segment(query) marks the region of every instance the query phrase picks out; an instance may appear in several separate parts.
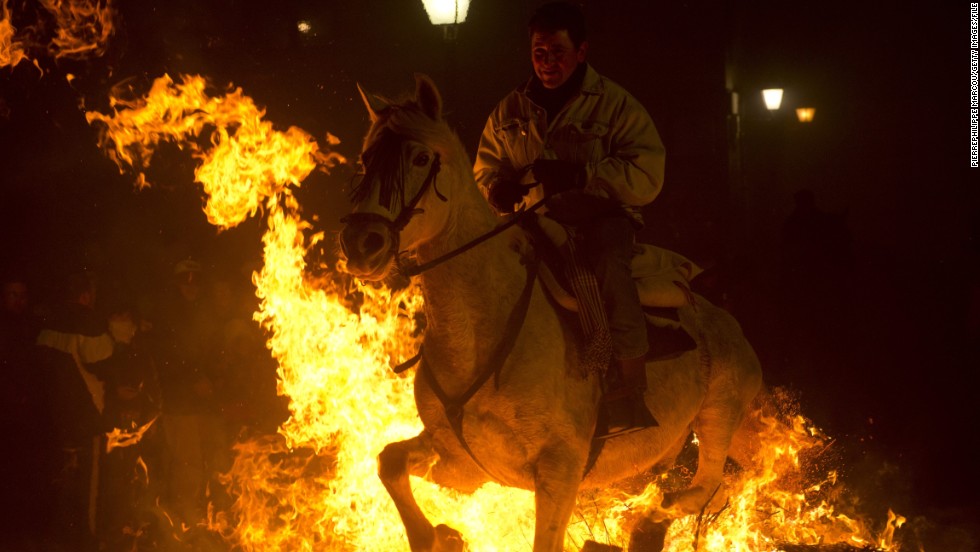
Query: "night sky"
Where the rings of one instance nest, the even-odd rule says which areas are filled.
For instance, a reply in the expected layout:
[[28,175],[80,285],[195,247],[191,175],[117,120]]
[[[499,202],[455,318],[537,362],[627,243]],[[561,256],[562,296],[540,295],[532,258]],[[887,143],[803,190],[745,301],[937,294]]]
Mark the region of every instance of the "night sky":
[[[969,7],[967,2],[921,3],[901,8],[895,3],[709,2],[592,1],[584,3],[590,21],[591,63],[642,100],[661,132],[668,153],[665,191],[647,210],[643,239],[674,249],[708,268],[703,292],[732,310],[758,351],[770,383],[799,389],[806,414],[856,450],[852,461],[894,465],[911,486],[898,507],[931,513],[940,508],[977,506],[976,439],[975,384],[980,326],[977,169],[969,170]],[[337,151],[354,160],[369,122],[354,85],[391,97],[412,91],[414,72],[430,74],[443,92],[448,118],[472,156],[485,120],[496,101],[530,74],[525,23],[535,3],[512,0],[475,0],[455,43],[445,42],[416,0],[356,1],[132,0],[118,2],[117,31],[103,57],[57,62],[41,49],[32,50],[44,74],[28,63],[0,69],[0,246],[4,265],[29,275],[35,302],[51,300],[60,274],[84,267],[99,270],[106,281],[140,295],[158,285],[178,256],[192,254],[239,276],[260,259],[261,223],[254,220],[220,234],[205,221],[191,158],[166,150],[148,175],[157,187],[140,192],[97,147],[97,132],[84,121],[85,110],[107,110],[109,88],[125,79],[144,87],[162,75],[203,74],[220,89],[234,83],[265,108],[278,129],[296,125],[322,141],[327,131],[341,139]],[[780,228],[792,211],[795,191],[812,189],[818,208],[837,216],[848,237],[850,257],[839,265],[819,267],[807,275],[812,291],[804,298],[787,282]],[[325,231],[336,231],[347,206],[343,188],[349,171],[343,167],[329,175],[314,173],[298,195],[308,212],[319,214]],[[785,108],[772,116],[764,110],[758,90],[772,83],[786,88]],[[11,1],[15,26],[27,26],[38,10],[33,2]],[[804,104],[816,106],[816,121],[805,127],[794,121],[791,109]],[[740,135],[734,129],[729,89],[740,92]],[[309,21],[313,32],[299,33],[297,22]],[[732,158],[741,159],[741,171],[730,170]]]

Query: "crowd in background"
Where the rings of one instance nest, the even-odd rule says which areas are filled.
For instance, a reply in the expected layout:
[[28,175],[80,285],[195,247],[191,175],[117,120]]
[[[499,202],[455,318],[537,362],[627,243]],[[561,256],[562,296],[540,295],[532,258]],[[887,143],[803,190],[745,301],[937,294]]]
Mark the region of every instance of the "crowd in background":
[[[7,446],[2,461],[4,526],[0,549],[69,551],[134,550],[134,542],[169,538],[205,524],[209,505],[228,507],[219,476],[231,467],[233,442],[250,435],[273,433],[287,415],[285,399],[276,395],[275,362],[266,348],[264,333],[252,317],[256,304],[253,290],[242,275],[193,258],[182,258],[170,267],[165,283],[150,293],[137,295],[101,279],[99,274],[79,268],[56,276],[57,290],[42,301],[33,296],[31,282],[13,266],[2,274],[2,318],[0,322],[0,424]],[[111,435],[129,435],[119,447]]]

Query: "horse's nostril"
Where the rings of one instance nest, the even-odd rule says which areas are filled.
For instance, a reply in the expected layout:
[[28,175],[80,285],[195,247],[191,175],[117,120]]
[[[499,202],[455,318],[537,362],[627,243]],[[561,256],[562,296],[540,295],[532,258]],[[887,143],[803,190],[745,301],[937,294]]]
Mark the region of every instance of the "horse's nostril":
[[365,255],[372,255],[380,251],[384,247],[385,243],[384,237],[379,233],[371,232],[368,233],[362,238],[360,246],[361,252]]

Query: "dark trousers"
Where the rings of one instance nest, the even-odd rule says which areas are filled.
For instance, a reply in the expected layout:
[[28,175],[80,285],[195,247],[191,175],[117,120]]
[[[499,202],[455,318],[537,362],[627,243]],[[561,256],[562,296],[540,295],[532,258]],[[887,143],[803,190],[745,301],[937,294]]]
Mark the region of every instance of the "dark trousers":
[[98,486],[98,460],[101,450],[101,442],[97,436],[87,441],[79,439],[61,446],[58,470],[52,483],[55,500],[52,520],[52,533],[55,539],[69,550],[86,551],[98,549],[94,529],[96,512],[95,503],[97,497],[96,490]]
[[626,216],[617,214],[598,218],[576,225],[576,232],[580,251],[595,273],[608,318],[614,356],[618,359],[632,359],[645,355],[649,348],[645,318],[639,299],[637,289],[632,277],[631,266],[635,236],[634,222]]

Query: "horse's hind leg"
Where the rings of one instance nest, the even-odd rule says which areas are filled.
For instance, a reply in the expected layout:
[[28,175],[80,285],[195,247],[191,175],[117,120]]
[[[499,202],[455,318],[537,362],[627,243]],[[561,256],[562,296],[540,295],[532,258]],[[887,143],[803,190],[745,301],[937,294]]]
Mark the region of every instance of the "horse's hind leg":
[[708,511],[712,511],[722,506],[725,495],[720,488],[723,481],[723,471],[734,433],[741,421],[742,409],[732,403],[732,399],[719,401],[715,404],[706,404],[699,414],[694,428],[699,440],[697,470],[688,488],[665,495],[661,506],[678,510],[685,515],[698,513],[707,507]]
[[379,477],[393,500],[405,527],[410,547],[413,552],[448,551],[457,551],[463,548],[462,540],[458,532],[443,525],[434,528],[419,507],[412,493],[409,474],[422,475],[438,457],[432,447],[426,434],[422,433],[414,438],[387,445],[379,455]]

